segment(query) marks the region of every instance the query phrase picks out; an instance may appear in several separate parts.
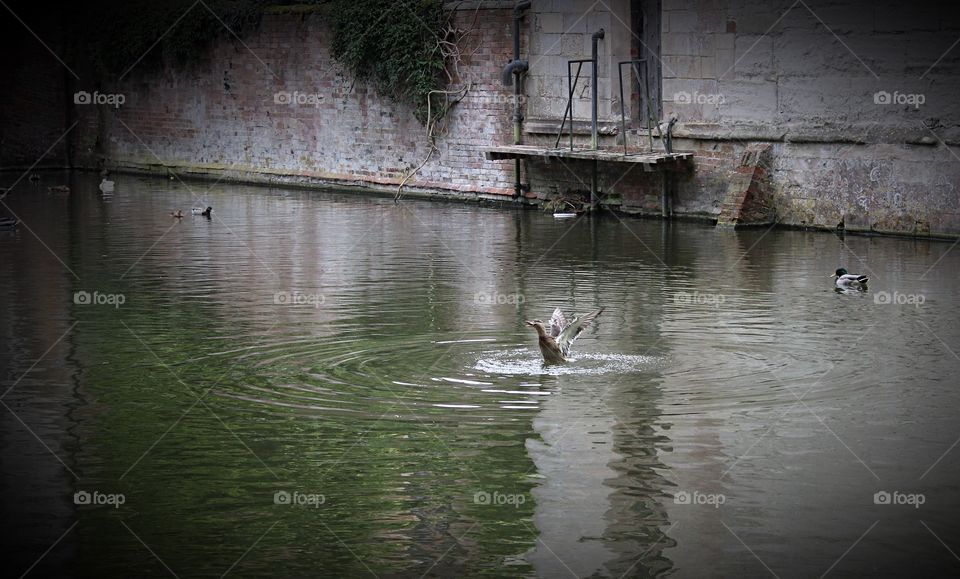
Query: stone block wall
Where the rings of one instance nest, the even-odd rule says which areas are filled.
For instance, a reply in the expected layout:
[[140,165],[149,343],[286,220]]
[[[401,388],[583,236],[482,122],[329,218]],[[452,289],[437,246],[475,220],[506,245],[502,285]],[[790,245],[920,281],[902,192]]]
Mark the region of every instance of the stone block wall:
[[960,34],[960,20],[950,17],[950,8],[934,3],[861,2],[854,0],[820,0],[784,5],[757,1],[663,0],[663,95],[665,114],[678,116],[676,147],[697,151],[697,171],[679,187],[704,199],[715,196],[748,142],[773,142],[770,200],[779,222],[790,225],[915,234],[960,235],[960,212],[953,183],[960,177],[960,165],[952,148],[960,144],[960,100],[956,99],[960,53],[948,50]]
[[[525,22],[526,33],[522,41],[522,51],[531,64],[526,83],[528,100],[527,115],[532,118],[547,119],[563,118],[568,94],[567,62],[572,59],[590,59],[592,50],[592,35],[602,28],[606,35],[598,44],[598,116],[603,119],[611,119],[619,113],[616,61],[628,57],[630,52],[629,2],[598,3],[585,0],[534,2]],[[591,116],[591,72],[589,64],[584,63],[573,101],[573,115],[575,119],[589,120]]]

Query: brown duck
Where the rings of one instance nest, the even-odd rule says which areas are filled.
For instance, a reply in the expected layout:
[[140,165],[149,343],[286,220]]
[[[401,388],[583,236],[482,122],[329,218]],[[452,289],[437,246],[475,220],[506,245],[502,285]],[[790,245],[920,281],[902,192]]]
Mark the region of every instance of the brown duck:
[[595,318],[601,314],[604,308],[576,317],[569,323],[560,309],[556,308],[551,317],[548,330],[542,320],[529,320],[524,323],[532,327],[538,332],[538,342],[545,364],[553,364],[566,362],[572,344],[589,323]]

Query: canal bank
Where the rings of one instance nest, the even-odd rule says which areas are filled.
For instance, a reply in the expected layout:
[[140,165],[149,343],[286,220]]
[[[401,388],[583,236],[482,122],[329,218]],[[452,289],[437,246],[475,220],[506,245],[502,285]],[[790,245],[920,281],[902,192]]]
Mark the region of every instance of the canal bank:
[[[887,7],[851,1],[795,5],[787,11],[737,2],[723,4],[635,0],[595,4],[579,0],[514,9],[514,2],[463,2],[454,13],[461,55],[448,89],[462,99],[447,113],[447,130],[432,142],[410,106],[381,97],[368,83],[354,81],[331,55],[331,33],[322,11],[269,8],[256,28],[239,38],[225,34],[189,67],[167,63],[159,70],[133,65],[121,80],[101,81],[72,59],[69,74],[51,53],[61,54],[62,20],[49,18],[35,29],[51,50],[46,50],[21,29],[4,68],[22,85],[43,86],[39,94],[0,103],[4,132],[0,161],[2,167],[45,165],[175,174],[236,181],[305,186],[355,185],[407,195],[532,204],[590,201],[591,196],[624,213],[708,220],[735,227],[776,223],[793,227],[952,238],[960,235],[957,184],[960,180],[958,106],[952,97],[960,55],[947,50],[960,32],[950,19],[918,10],[906,15]],[[575,150],[625,151],[629,155],[665,150],[660,134],[672,117],[672,150],[692,152],[690,163],[664,170],[615,161],[594,162],[546,155],[496,161],[486,158],[492,148],[520,143],[546,150],[568,147],[571,130]],[[571,99],[567,74],[569,61],[588,60]],[[527,67],[513,87],[505,84],[504,66],[520,59]],[[643,58],[637,69],[648,90],[620,63]],[[620,70],[627,72],[621,100]]]

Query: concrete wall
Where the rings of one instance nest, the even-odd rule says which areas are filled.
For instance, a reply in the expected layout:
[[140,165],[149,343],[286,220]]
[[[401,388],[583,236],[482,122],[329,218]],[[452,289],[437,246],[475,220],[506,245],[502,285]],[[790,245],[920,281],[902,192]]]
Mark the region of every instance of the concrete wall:
[[[526,83],[528,102],[527,115],[532,118],[561,119],[564,114],[568,92],[567,61],[573,59],[587,59],[591,57],[593,34],[602,28],[605,33],[604,39],[598,43],[598,115],[607,121],[619,115],[617,61],[628,57],[630,52],[629,2],[612,2],[605,4],[583,0],[534,2],[522,49],[531,63]],[[573,102],[573,115],[575,119],[587,120],[591,119],[591,72],[589,64],[584,64]]]
[[[960,194],[955,190],[960,180],[960,101],[957,97],[960,50],[949,50],[960,35],[960,21],[943,4],[924,2],[908,6],[895,2],[864,2],[856,0],[813,0],[801,3],[752,0],[663,0],[661,16],[661,63],[664,118],[677,117],[674,148],[697,152],[693,172],[673,176],[673,213],[708,218],[719,215],[729,186],[748,143],[773,143],[764,194],[774,219],[783,224],[830,229],[952,236],[960,234]],[[613,195],[628,211],[659,213],[660,174],[637,174],[635,169],[603,165],[600,181],[602,193]],[[542,194],[589,189],[589,164],[533,164],[528,173]],[[601,85],[600,122],[613,130],[601,131],[601,149],[618,147],[619,102]],[[611,34],[601,50],[603,64],[628,58],[630,45]],[[630,23],[615,17],[629,8],[629,2],[611,2],[612,11],[595,15],[616,30]],[[543,99],[531,98],[528,116],[557,118],[563,113]],[[636,122],[625,138],[632,147],[643,148],[646,140]],[[528,141],[551,147],[555,139],[528,129]],[[532,52],[546,34],[535,28],[531,33]],[[545,58],[540,65],[556,73],[560,64]],[[564,40],[571,32],[560,34],[560,47],[579,45]],[[578,146],[586,146],[585,136],[577,135]]]
[[960,234],[960,210],[954,184],[960,180],[960,167],[954,147],[960,143],[960,101],[956,97],[960,51],[948,51],[960,34],[960,22],[943,3],[862,2],[847,0],[813,0],[801,3],[709,0],[664,0],[663,95],[665,112],[679,117],[677,146],[700,152],[696,173],[680,185],[685,195],[705,201],[723,198],[722,183],[749,141],[774,142],[770,197],[780,223],[831,228],[841,223],[848,229],[924,234]]

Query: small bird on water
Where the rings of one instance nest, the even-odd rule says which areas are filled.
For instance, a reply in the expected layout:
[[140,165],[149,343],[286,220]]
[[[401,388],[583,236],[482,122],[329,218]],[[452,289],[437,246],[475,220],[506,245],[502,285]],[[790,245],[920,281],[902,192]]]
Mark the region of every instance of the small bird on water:
[[836,277],[836,287],[841,288],[865,288],[869,278],[865,275],[849,274],[845,268],[839,268],[831,277]]
[[553,364],[566,362],[572,344],[589,323],[603,312],[604,308],[576,317],[569,323],[560,309],[556,308],[551,317],[549,324],[549,332],[542,320],[529,320],[524,323],[534,328],[538,335],[538,343],[545,364]]

